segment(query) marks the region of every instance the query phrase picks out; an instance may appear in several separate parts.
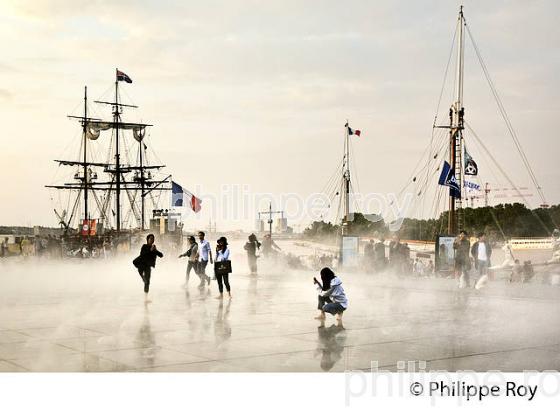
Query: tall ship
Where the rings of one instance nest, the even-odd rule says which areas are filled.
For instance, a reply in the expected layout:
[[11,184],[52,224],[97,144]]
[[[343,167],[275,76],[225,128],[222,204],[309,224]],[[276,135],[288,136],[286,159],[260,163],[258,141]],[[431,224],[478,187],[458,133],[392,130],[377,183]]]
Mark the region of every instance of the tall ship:
[[[546,211],[549,207],[546,197],[504,105],[468,23],[461,5],[459,11],[434,119],[430,141],[401,193],[412,197],[407,216],[417,218],[416,231],[424,229],[423,235],[431,242],[435,240],[435,261],[437,270],[453,270],[453,241],[460,231],[467,230],[473,241],[477,232],[472,231],[477,221],[473,220],[474,215],[482,216],[474,208],[483,208],[489,219],[486,224],[492,228],[493,241],[501,244],[505,260],[500,267],[509,269],[518,257],[514,252],[513,240],[506,234],[507,228],[501,224],[498,212],[508,207],[524,206],[531,215],[531,223],[538,226],[543,235],[547,235],[553,255],[548,263],[560,261],[558,237],[553,221]],[[464,103],[465,79],[465,44],[470,45],[471,57],[479,65],[505,128],[506,139],[502,141],[498,135],[484,137],[473,122],[468,122],[469,115]],[[519,166],[515,177],[508,171],[499,157],[510,152],[517,152]],[[443,98],[451,90],[452,99],[447,112],[442,104]],[[489,199],[493,192],[496,203],[498,210],[491,206]],[[499,141],[501,146],[498,151],[489,147]],[[519,183],[525,172],[527,181]],[[489,121],[492,117],[485,114],[484,119]],[[528,200],[534,195],[538,202]],[[446,118],[440,121],[442,110]],[[401,203],[405,201],[401,195]]]
[[150,130],[153,125],[139,121],[131,121],[132,113],[138,106],[124,101],[123,94],[127,95],[122,84],[132,84],[132,78],[116,68],[112,99],[93,101],[93,107],[88,97],[88,88],[84,87],[83,110],[79,115],[68,115],[70,119],[77,121],[81,128],[77,157],[55,160],[62,172],[60,182],[45,186],[50,189],[55,214],[62,229],[70,252],[83,248],[81,244],[87,243],[90,249],[109,245],[114,249],[126,249],[147,230],[166,237],[170,242],[179,245],[182,240],[182,225],[179,214],[169,208],[169,195],[172,188],[171,175],[166,174],[165,165],[161,164],[150,144]]
[[[407,181],[388,205],[392,208],[394,200],[398,200],[402,214],[390,214],[394,209],[378,214],[365,214],[360,211],[359,203],[353,199],[359,188],[356,174],[351,172],[352,144],[352,136],[361,134],[346,123],[344,130],[344,153],[335,172],[327,182],[323,190],[328,198],[328,212],[334,222],[338,240],[336,245],[341,263],[347,266],[357,266],[360,250],[360,237],[351,228],[356,217],[363,218],[373,227],[379,222],[380,231],[389,230],[383,234],[385,240],[394,235],[412,245],[416,254],[428,258],[435,257],[436,269],[453,270],[453,241],[460,230],[467,229],[474,238],[472,215],[475,208],[485,208],[490,216],[487,225],[492,227],[492,240],[502,245],[506,256],[504,267],[510,267],[517,256],[513,254],[518,243],[548,243],[554,254],[550,261],[560,261],[560,234],[546,213],[549,206],[542,187],[525,152],[468,24],[461,5],[458,15],[445,70],[429,141]],[[465,47],[468,41],[472,59],[478,62],[505,127],[506,141],[500,141],[502,147],[499,153],[489,147],[500,136],[485,137],[475,129],[476,118],[469,122],[470,117],[464,103],[465,85]],[[539,226],[545,238],[541,241],[516,239],[507,236],[495,209],[490,204],[491,199],[503,204],[525,206],[532,216],[532,223]],[[505,153],[517,153],[519,166],[514,178],[498,158]],[[538,198],[535,212],[535,202],[528,201],[531,196]],[[451,96],[449,105],[444,104],[445,96]],[[519,182],[524,173],[518,171],[525,171],[526,181]],[[441,249],[451,250],[440,256]],[[491,120],[491,116],[484,114],[484,120]],[[331,208],[330,204],[337,204],[338,208]]]

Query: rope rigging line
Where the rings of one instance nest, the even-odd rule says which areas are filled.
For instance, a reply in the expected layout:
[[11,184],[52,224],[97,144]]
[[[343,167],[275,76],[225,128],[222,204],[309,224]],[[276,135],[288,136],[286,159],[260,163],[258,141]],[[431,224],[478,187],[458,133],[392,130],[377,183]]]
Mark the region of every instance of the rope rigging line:
[[509,176],[498,163],[490,151],[470,126],[466,121],[465,124],[469,130],[484,150],[488,156],[494,163],[496,167],[502,174],[506,178],[510,185],[523,200],[528,209],[530,210],[541,225],[550,236],[551,232],[542,219],[533,211],[525,198],[521,193],[517,186],[513,182]]
[[[439,170],[439,166],[437,161],[435,161],[447,147],[446,141],[442,139],[439,145],[435,150],[431,152],[429,160],[423,168],[419,171],[420,179],[416,176],[412,182],[417,182],[417,187],[414,192],[413,202],[411,205],[411,214],[417,213],[419,205],[418,203],[426,198],[432,184],[430,184],[434,175],[436,175]],[[423,217],[424,213],[422,209],[420,216],[418,217]],[[424,174],[424,169],[427,172]]]
[[514,143],[530,177],[541,199],[543,204],[547,203],[542,189],[531,166],[515,131],[499,95],[485,63],[483,59],[480,51],[469,27],[465,20],[465,25],[469,38],[470,39],[482,69],[503,119],[510,135],[514,142]]

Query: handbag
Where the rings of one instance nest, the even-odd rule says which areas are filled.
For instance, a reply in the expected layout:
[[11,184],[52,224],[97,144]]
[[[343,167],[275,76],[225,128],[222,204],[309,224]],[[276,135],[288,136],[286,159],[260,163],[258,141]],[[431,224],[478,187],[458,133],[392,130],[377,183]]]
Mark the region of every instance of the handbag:
[[134,266],[138,269],[142,268],[143,264],[143,261],[141,256],[137,256],[132,262]]
[[217,261],[214,263],[214,267],[215,273],[225,274],[230,273],[232,272],[231,261],[229,260],[226,260],[222,261]]

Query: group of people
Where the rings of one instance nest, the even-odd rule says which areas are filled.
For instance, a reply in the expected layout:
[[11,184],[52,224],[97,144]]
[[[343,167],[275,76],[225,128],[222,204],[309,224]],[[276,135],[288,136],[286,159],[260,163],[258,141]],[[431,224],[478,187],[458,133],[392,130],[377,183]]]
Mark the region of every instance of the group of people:
[[[217,241],[214,261],[211,245],[205,238],[205,233],[201,231],[198,234],[199,243],[192,235],[187,238],[188,246],[186,252],[180,254],[178,258],[188,258],[184,286],[187,287],[192,271],[200,278],[199,289],[210,285],[212,279],[216,280],[220,294],[217,298],[223,298],[224,288],[231,299],[231,287],[229,281],[229,274],[231,270],[230,252],[228,245],[227,238],[221,236]],[[144,292],[148,301],[151,271],[155,266],[156,259],[163,256],[154,243],[155,239],[154,235],[147,235],[147,243],[142,246],[140,256],[133,261],[144,283]],[[257,238],[255,234],[251,234],[243,249],[247,252],[249,269],[251,274],[257,274],[257,260],[260,247],[267,256],[280,249],[268,234],[262,244]],[[208,264],[214,264],[214,272],[212,278],[206,271]]]
[[402,243],[399,236],[395,235],[388,245],[389,253],[387,258],[386,253],[385,238],[381,237],[376,243],[372,238],[364,247],[364,259],[365,267],[368,272],[381,272],[388,268],[398,274],[410,274],[414,268],[414,263],[411,257],[411,250],[407,243]]
[[51,258],[60,258],[62,255],[61,240],[52,235],[41,235],[27,236],[27,235],[15,240],[17,241],[10,246],[9,240],[7,237],[3,238],[0,244],[0,257],[18,256],[19,255],[26,258],[31,256]]
[[64,235],[44,234],[40,235],[31,235],[19,236],[11,235],[12,240],[7,237],[2,238],[0,245],[0,258],[9,257],[22,257],[26,259],[36,258],[57,259],[67,258],[90,259],[110,259],[114,253],[126,253],[130,248],[130,242],[131,238],[114,238],[109,235],[101,236]]
[[487,241],[485,233],[479,233],[477,236],[477,241],[471,245],[467,232],[462,230],[454,241],[453,245],[455,256],[455,271],[460,280],[460,284],[465,287],[471,287],[470,274],[473,264],[478,276],[474,286],[477,288],[481,287],[488,277],[488,270],[491,265],[492,246]]
[[414,275],[418,277],[426,276],[430,276],[434,275],[435,267],[432,259],[428,259],[428,262],[423,262],[421,258],[416,257],[412,265],[412,271]]
[[[230,251],[228,247],[227,237],[220,237],[217,242],[214,261],[210,243],[205,238],[205,233],[201,231],[198,234],[199,242],[197,243],[193,235],[188,237],[188,247],[187,251],[179,256],[179,258],[188,257],[185,280],[185,286],[187,286],[192,270],[200,279],[199,287],[203,288],[210,285],[212,279],[216,280],[218,284],[219,294],[218,298],[223,298],[224,286],[230,299],[232,297],[229,280],[229,275],[231,271]],[[139,256],[133,260],[133,264],[138,270],[140,276],[144,284],[144,292],[146,302],[150,302],[148,296],[150,287],[151,269],[155,268],[157,257],[162,258],[163,254],[157,248],[155,244],[155,235],[149,234],[146,238],[146,244],[142,245]],[[212,278],[206,273],[207,263],[214,264],[214,273]]]
[[[188,257],[185,281],[187,287],[191,271],[198,275],[200,279],[200,288],[210,284],[212,279],[206,272],[207,263],[214,264],[214,278],[218,284],[219,294],[218,298],[223,299],[224,285],[230,299],[232,297],[229,276],[231,269],[230,251],[228,247],[227,237],[220,237],[217,241],[215,262],[213,258],[211,246],[205,238],[204,232],[200,231],[198,234],[199,242],[197,243],[193,235],[188,237],[188,248],[179,258]],[[320,272],[321,280],[313,279],[319,293],[318,298],[318,309],[320,313],[317,319],[324,321],[327,313],[334,315],[340,324],[343,312],[347,309],[348,301],[341,281],[330,268],[325,267]],[[157,258],[161,258],[165,255],[157,249],[154,234],[147,234],[146,243],[142,245],[139,256],[134,259],[133,263],[142,279],[146,304],[151,302],[148,297],[150,288],[151,272],[156,265]],[[251,274],[256,274],[257,270],[256,261],[256,253],[261,245],[253,233],[249,238],[244,248],[247,252]]]
[[[187,286],[190,276],[190,272],[193,271],[197,274],[200,280],[199,288],[204,288],[206,284],[209,286],[213,278],[218,282],[219,293],[218,298],[223,298],[224,286],[228,294],[228,298],[232,298],[229,280],[229,273],[231,273],[231,267],[230,252],[226,237],[221,237],[217,240],[215,253],[216,257],[214,262],[210,243],[205,238],[205,232],[198,232],[199,243],[197,243],[193,235],[188,237],[188,247],[187,251],[179,256],[179,258],[186,257],[188,258],[185,281],[185,287]],[[206,273],[207,263],[214,264],[214,273],[212,278]]]
[[535,273],[533,266],[530,260],[524,261],[522,265],[519,259],[515,259],[509,281],[512,282],[517,282],[526,283],[530,281],[534,277]]
[[384,270],[387,264],[387,260],[385,250],[384,238],[380,238],[378,242],[376,242],[372,239],[365,245],[364,250],[364,260],[366,267],[367,271],[372,272],[372,271],[377,272]]

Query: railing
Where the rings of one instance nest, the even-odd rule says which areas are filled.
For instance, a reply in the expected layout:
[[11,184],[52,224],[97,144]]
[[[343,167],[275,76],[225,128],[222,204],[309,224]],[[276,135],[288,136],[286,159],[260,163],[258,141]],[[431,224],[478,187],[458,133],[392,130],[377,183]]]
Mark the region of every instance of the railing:
[[552,249],[552,238],[512,238],[509,242],[513,250],[534,249]]

